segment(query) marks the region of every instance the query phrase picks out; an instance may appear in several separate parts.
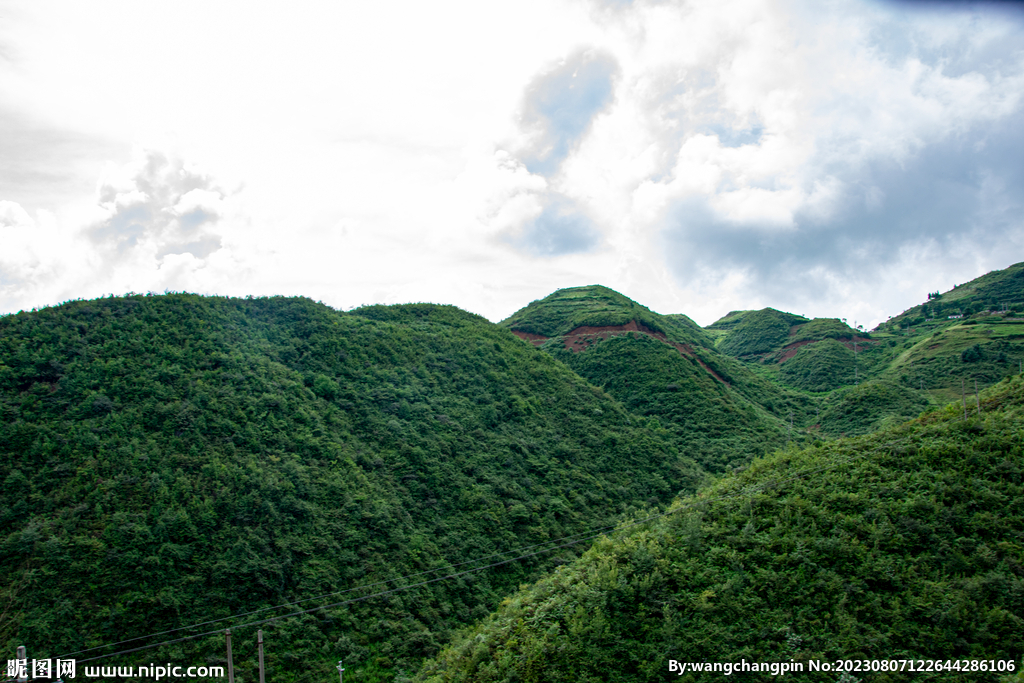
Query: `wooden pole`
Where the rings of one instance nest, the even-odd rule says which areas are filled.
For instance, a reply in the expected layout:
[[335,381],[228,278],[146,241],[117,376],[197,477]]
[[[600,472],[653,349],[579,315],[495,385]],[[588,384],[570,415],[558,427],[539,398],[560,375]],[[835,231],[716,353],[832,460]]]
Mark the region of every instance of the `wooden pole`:
[[[27,651],[24,645],[16,647],[16,654],[17,660],[25,662],[27,667],[29,663],[27,661]],[[17,683],[27,683],[28,679],[27,675],[28,671],[26,667],[25,676],[20,676],[16,679]]]
[[233,660],[231,637],[231,632],[228,628],[225,632],[226,640],[226,646],[228,669],[228,673],[229,683],[234,683]]
[[262,630],[258,630],[258,652],[259,674],[259,679],[260,683],[265,683],[264,657],[263,640],[263,635]]
[[977,379],[974,380],[976,394],[977,412],[979,416],[981,411],[980,408],[980,399],[978,391]]
[[964,380],[962,377],[962,402],[963,406],[964,418],[966,421],[967,417],[965,395],[965,391]]

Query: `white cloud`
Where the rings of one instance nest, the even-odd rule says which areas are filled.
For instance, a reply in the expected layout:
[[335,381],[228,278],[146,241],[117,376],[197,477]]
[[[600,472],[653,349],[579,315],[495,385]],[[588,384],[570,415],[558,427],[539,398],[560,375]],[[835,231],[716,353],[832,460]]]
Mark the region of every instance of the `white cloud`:
[[0,311],[115,291],[171,288],[235,294],[304,294],[340,306],[407,299],[451,302],[497,319],[557,287],[603,282],[663,312],[683,311],[706,323],[734,307],[803,307],[802,313],[883,319],[929,291],[1023,258],[1021,221],[1024,69],[1021,20],[976,9],[966,12],[921,11],[874,3],[822,3],[749,0],[599,4],[586,2],[301,4],[286,9],[256,4],[183,2],[167,7],[117,1],[88,5],[41,0],[13,14],[3,40],[12,60],[0,64],[3,119],[33,141],[30,149],[0,140],[0,183],[5,235]]

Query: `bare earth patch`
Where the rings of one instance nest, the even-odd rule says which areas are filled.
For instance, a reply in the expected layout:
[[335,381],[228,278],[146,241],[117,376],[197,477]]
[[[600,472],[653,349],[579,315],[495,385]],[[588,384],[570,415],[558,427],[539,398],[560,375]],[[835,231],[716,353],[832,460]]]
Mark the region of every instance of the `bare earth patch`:
[[[682,356],[694,359],[706,372],[722,383],[728,385],[729,383],[707,365],[688,345],[668,340],[665,334],[654,330],[634,320],[623,325],[609,326],[583,326],[575,328],[561,338],[565,348],[572,352],[582,352],[599,339],[606,339],[610,337],[633,333],[644,334],[658,339],[675,348]],[[540,345],[549,338],[539,335],[521,331],[513,330],[515,335],[536,345]]]

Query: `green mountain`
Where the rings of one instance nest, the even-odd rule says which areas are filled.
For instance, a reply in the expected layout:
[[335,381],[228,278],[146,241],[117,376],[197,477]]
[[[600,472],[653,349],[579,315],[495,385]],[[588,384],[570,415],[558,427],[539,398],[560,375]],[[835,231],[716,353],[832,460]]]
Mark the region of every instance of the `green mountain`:
[[666,437],[709,471],[721,472],[781,446],[790,438],[789,416],[795,412],[800,423],[811,414],[811,400],[759,377],[738,361],[715,350],[712,338],[684,315],[659,315],[606,287],[592,286],[563,289],[522,309],[500,323],[525,340],[536,345],[621,402],[634,414],[655,419],[665,430]]
[[[286,607],[80,654],[81,659],[347,600],[444,576],[468,560],[501,561],[532,545],[534,557],[403,592],[265,624],[270,679],[298,680],[341,659],[360,670],[361,680],[389,680],[434,652],[453,630],[485,615],[522,582],[574,557],[575,546],[548,548],[547,542],[613,523],[630,510],[667,503],[681,490],[694,491],[707,475],[654,421],[638,417],[551,357],[483,319],[450,306],[374,306],[343,314],[305,299],[231,299],[178,294],[81,301],[0,318],[0,467],[7,494],[0,505],[0,640],[9,652],[24,643],[33,657],[51,657],[289,603]],[[220,633],[96,664],[162,661],[225,664]],[[234,648],[241,677],[254,681],[255,626],[236,630]]]
[[980,313],[1004,312],[1010,317],[1024,316],[1024,262],[1011,265],[1005,269],[990,272],[964,284],[956,285],[949,291],[929,293],[926,302],[913,307],[890,319],[883,327],[913,328],[928,321],[948,320],[951,315],[969,316]]
[[769,308],[756,311],[733,311],[707,327],[707,331],[714,336],[717,349],[729,355],[749,361],[768,362],[783,362],[797,352],[802,346],[825,340],[840,340],[851,344],[855,340],[864,341],[869,338],[837,319],[817,318],[810,320],[805,317]]
[[[800,681],[844,681],[836,671],[811,673],[809,661],[876,660],[948,660],[958,668],[937,673],[878,672],[866,674],[874,681],[995,681],[1001,675],[977,671],[980,660],[1020,664],[1024,645],[1024,467],[1024,379],[1001,382],[966,419],[957,403],[903,425],[863,437],[779,452],[676,503],[666,513],[632,516],[578,559],[506,599],[499,610],[475,627],[464,632],[424,666],[415,680],[437,683],[444,681],[583,681],[720,680],[724,672],[671,671],[670,660],[688,663],[791,663],[803,666]],[[769,670],[743,675],[744,680],[778,680]]]
[[[868,334],[836,319],[812,319],[771,309],[734,312],[704,330],[682,313],[662,315],[600,285],[558,290],[497,325],[448,305],[369,306],[345,314],[302,298],[235,299],[186,295],[111,297],[0,317],[0,476],[9,495],[0,503],[0,638],[10,652],[23,643],[35,659],[76,653],[77,660],[172,641],[92,664],[156,661],[224,665],[223,628],[232,627],[238,680],[255,680],[255,631],[265,629],[269,678],[287,683],[332,675],[339,658],[359,681],[403,681],[431,657],[420,678],[483,680],[633,679],[665,676],[665,656],[787,658],[842,655],[1020,653],[1021,537],[1020,385],[998,383],[1024,363],[1024,320],[983,308],[991,300],[1024,301],[1022,263],[940,294]],[[592,539],[619,523],[620,530],[577,559]],[[935,317],[956,301],[966,318]],[[950,408],[898,426],[952,400]]]
[[1017,318],[1014,306],[1024,312],[1024,263],[984,275],[944,293],[936,291],[928,295],[928,301],[896,316],[869,333],[854,329],[837,319],[817,318],[813,320],[769,308],[758,311],[733,311],[706,328],[718,351],[731,355],[765,380],[805,397],[814,409],[798,411],[796,423],[802,430],[829,436],[866,433],[884,423],[913,417],[916,407],[936,406],[966,397],[1020,371],[1024,358],[1024,318]]

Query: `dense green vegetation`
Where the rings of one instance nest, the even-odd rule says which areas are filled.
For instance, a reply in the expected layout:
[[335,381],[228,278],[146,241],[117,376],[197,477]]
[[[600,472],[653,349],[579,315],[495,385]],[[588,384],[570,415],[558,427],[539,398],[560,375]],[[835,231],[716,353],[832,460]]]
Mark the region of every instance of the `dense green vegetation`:
[[746,313],[718,344],[717,348],[724,353],[739,357],[768,353],[777,349],[788,340],[791,326],[799,323],[808,322],[806,318],[768,308]]
[[[436,658],[419,676],[430,680],[662,680],[666,656],[697,661],[907,653],[946,655],[1021,651],[1021,538],[1021,385],[1003,383],[978,412],[972,394],[1019,372],[1024,356],[1024,320],[980,312],[992,301],[1024,302],[1024,263],[939,294],[867,335],[837,319],[807,318],[771,309],[735,311],[704,330],[682,313],[660,315],[603,286],[561,289],[497,325],[448,305],[368,306],[345,314],[299,298],[233,299],[184,295],[113,297],[0,317],[0,476],[9,495],[0,505],[0,642],[44,657],[287,603],[293,606],[214,624],[211,630],[427,581],[422,586],[265,624],[270,680],[301,682],[331,674],[338,658],[358,681],[408,680],[425,658]],[[223,638],[206,637],[142,652],[156,659],[223,664]],[[581,547],[556,540],[655,513],[679,494],[674,513],[618,532],[577,561]],[[238,680],[253,681],[255,624],[235,631]],[[515,556],[525,546],[539,554],[442,581],[442,575]],[[476,630],[461,631],[499,606],[501,599],[561,564],[562,568],[517,594]],[[898,424],[952,399],[956,405],[904,426]],[[954,304],[969,313],[965,319],[935,317]],[[534,348],[511,331],[547,336]]]
[[829,339],[820,342],[801,347],[796,354],[782,365],[779,371],[779,377],[791,386],[813,392],[827,392],[855,382],[855,359],[854,352],[838,341]]
[[741,464],[783,444],[786,436],[780,423],[755,404],[745,399],[707,371],[694,356],[685,356],[675,348],[648,335],[631,334],[609,338],[596,343],[584,352],[574,352],[556,347],[551,352],[575,371],[619,400],[633,413],[649,417],[664,430],[664,435],[684,453],[712,472],[722,472],[729,466]]
[[[447,306],[370,307],[343,314],[305,299],[224,299],[179,294],[81,302],[0,318],[0,468],[8,495],[0,504],[0,640],[9,652],[24,642],[35,656],[51,656],[216,618],[386,581],[553,539],[610,522],[636,507],[667,503],[680,489],[694,490],[706,475],[653,423],[636,417],[552,358],[479,317]],[[362,680],[387,680],[435,651],[452,630],[484,615],[520,583],[573,556],[571,547],[454,580],[266,625],[271,680],[296,680],[343,658]],[[152,651],[158,661],[199,662],[223,659],[222,638],[205,638]],[[242,678],[252,681],[254,627],[236,632],[235,651]],[[366,594],[360,590],[305,607]]]
[[[500,324],[519,331],[554,330],[558,333],[540,347],[624,404],[633,413],[656,420],[665,431],[665,436],[711,472],[721,472],[780,446],[793,436],[787,427],[793,413],[802,424],[814,413],[811,399],[757,376],[740,362],[717,351],[703,332],[685,315],[659,315],[603,287],[579,287],[559,291],[522,309]],[[611,331],[605,338],[596,332],[594,310],[600,310],[606,325],[628,325],[635,322],[636,332]],[[565,335],[579,329],[583,320],[591,331],[567,347]]]
[[[983,402],[981,415],[964,420],[958,404],[873,435],[777,453],[693,496],[679,500],[668,513],[644,522],[642,513],[623,524],[620,532],[595,544],[584,556],[505,600],[499,610],[479,625],[463,633],[422,669],[416,680],[440,681],[578,681],[721,680],[722,673],[669,675],[668,662],[777,662],[844,659],[971,658],[1013,660],[1018,667],[1024,646],[1024,468],[1024,380],[1001,383]],[[944,672],[940,674],[871,673],[871,681],[996,681],[995,674]],[[838,675],[803,672],[799,680],[836,681]],[[744,680],[777,680],[768,674],[745,674]]]
[[835,393],[829,397],[819,419],[819,426],[822,433],[835,437],[860,435],[914,418],[929,407],[929,401],[920,393],[894,383],[882,380],[871,380]]

